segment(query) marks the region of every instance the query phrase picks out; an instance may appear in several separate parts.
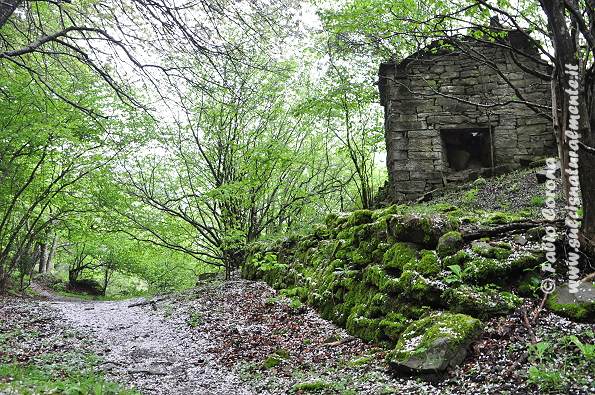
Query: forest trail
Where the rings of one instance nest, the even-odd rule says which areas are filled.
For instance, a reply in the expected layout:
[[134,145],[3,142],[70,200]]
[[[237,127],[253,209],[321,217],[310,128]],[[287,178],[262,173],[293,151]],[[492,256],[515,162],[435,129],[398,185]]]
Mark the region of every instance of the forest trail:
[[47,304],[58,310],[59,314],[75,329],[89,336],[97,353],[103,360],[102,368],[108,378],[133,385],[144,394],[251,394],[255,393],[244,386],[236,376],[218,363],[213,354],[208,351],[209,343],[207,336],[189,336],[181,327],[157,314],[149,305],[134,307],[128,306],[135,301],[91,301],[69,300],[49,294]]

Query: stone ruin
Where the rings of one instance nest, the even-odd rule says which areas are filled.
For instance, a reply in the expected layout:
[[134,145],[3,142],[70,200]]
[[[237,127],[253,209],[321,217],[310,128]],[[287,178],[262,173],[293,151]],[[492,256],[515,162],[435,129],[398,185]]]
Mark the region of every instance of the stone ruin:
[[[550,106],[551,90],[549,83],[523,70],[517,63],[522,62],[523,67],[551,75],[551,69],[530,58],[538,53],[519,32],[509,32],[509,41],[515,49],[515,56],[511,55],[511,50],[495,44],[484,43],[470,39],[463,39],[466,50],[443,49],[437,42],[401,61],[381,64],[379,72],[379,87],[381,103],[385,110],[385,134],[389,180],[384,194],[392,201],[412,200],[452,183],[468,181],[478,177],[499,174],[527,165],[532,161],[556,153],[556,144],[551,122],[544,115],[551,115],[551,110],[545,107],[530,108],[526,104],[517,102],[516,88],[524,100]],[[507,83],[498,72],[499,70],[512,84]]]

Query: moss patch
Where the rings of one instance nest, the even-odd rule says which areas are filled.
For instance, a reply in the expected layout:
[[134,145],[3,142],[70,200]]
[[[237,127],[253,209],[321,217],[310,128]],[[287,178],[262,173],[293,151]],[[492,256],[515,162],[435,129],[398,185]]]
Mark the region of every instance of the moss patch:
[[431,250],[425,250],[421,252],[421,256],[419,260],[415,261],[409,261],[404,267],[405,270],[410,270],[415,271],[419,273],[424,276],[433,277],[441,271],[441,266],[435,251]]

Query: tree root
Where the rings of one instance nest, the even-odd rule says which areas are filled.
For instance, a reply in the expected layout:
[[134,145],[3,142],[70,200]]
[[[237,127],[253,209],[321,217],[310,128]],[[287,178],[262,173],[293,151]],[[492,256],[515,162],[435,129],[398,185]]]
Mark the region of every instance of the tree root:
[[498,235],[504,233],[512,232],[516,232],[533,228],[540,226],[549,225],[557,225],[562,224],[562,220],[558,221],[551,222],[541,221],[527,221],[513,222],[506,224],[490,228],[486,228],[475,231],[463,232],[462,236],[465,241],[468,241],[480,239],[486,237]]

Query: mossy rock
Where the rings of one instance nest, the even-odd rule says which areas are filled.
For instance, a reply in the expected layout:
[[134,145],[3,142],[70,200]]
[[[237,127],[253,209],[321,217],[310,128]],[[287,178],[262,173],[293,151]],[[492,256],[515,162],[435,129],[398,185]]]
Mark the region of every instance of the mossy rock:
[[482,283],[503,281],[508,273],[510,268],[510,262],[501,260],[478,257],[465,264],[465,270],[464,280],[473,282],[474,283]]
[[421,256],[419,260],[412,260],[407,263],[404,268],[406,270],[412,270],[417,272],[424,276],[429,277],[433,277],[439,273],[442,268],[435,251],[431,250],[424,250],[421,252]]
[[386,317],[379,322],[379,326],[381,339],[387,341],[390,345],[394,346],[398,340],[400,336],[404,331],[410,324],[412,321],[402,314],[395,312],[390,312]]
[[325,224],[329,229],[333,229],[336,230],[339,225],[345,222],[346,222],[347,218],[346,216],[339,216],[339,214],[333,213],[330,214],[325,217]]
[[306,251],[312,248],[318,247],[319,241],[316,237],[311,236],[307,236],[300,239],[300,240],[297,244],[297,249],[302,251]]
[[545,227],[539,226],[541,227],[537,227],[529,229],[525,232],[525,236],[527,240],[532,241],[540,241],[543,236],[545,235],[546,231],[545,232]]
[[399,291],[398,295],[402,300],[420,302],[424,304],[433,304],[438,301],[441,293],[442,292],[441,287],[445,285],[436,280],[428,279],[418,272],[413,270],[405,270],[398,279],[397,288]]
[[546,301],[546,305],[549,310],[555,313],[577,321],[595,323],[595,284],[589,282],[579,284],[577,293],[571,293],[567,283],[557,288],[555,292],[550,295]]
[[463,312],[484,319],[497,315],[509,313],[522,304],[523,300],[510,292],[502,291],[495,287],[479,287],[467,285],[462,285],[456,288],[449,288],[445,290],[442,296],[443,301],[450,311]]
[[435,248],[440,237],[449,231],[453,230],[454,225],[446,216],[438,214],[422,215],[412,215],[414,214],[402,215],[397,214],[387,217],[387,229],[388,237],[394,241],[409,242],[419,244],[427,248]]
[[317,224],[313,227],[313,235],[316,239],[321,240],[325,240],[331,238],[333,235],[332,229],[331,229],[325,225]]
[[369,210],[357,210],[353,212],[352,212],[347,221],[349,225],[354,226],[365,224],[367,224],[373,222],[373,211]]
[[362,315],[362,313],[366,308],[356,307],[348,318],[346,324],[346,328],[349,333],[362,339],[368,341],[378,341],[382,333],[380,330],[380,319],[369,318]]
[[443,259],[443,265],[446,267],[454,265],[457,265],[463,267],[465,263],[470,261],[473,259],[470,254],[463,250],[461,250],[452,255],[451,255]]
[[545,257],[543,253],[526,253],[519,256],[510,261],[510,273],[514,274],[518,273],[522,271],[529,271],[534,269],[538,269],[544,261]]
[[438,241],[437,248],[437,253],[439,257],[443,258],[447,256],[452,255],[462,248],[464,241],[462,236],[460,232],[456,231],[450,231],[441,236]]
[[404,270],[405,265],[411,261],[416,259],[417,255],[415,250],[411,246],[409,243],[405,243],[397,242],[390,247],[384,254],[383,259],[384,268],[390,270],[396,270],[400,271]]
[[542,256],[538,254],[527,253],[512,259],[496,259],[481,257],[476,257],[464,264],[465,270],[464,280],[474,283],[492,283],[501,284],[513,279],[517,281],[521,277],[521,273],[531,271],[538,268],[543,260]]
[[380,289],[388,280],[388,276],[382,267],[378,265],[373,265],[367,267],[363,272],[363,281],[368,284],[373,285]]
[[447,312],[435,312],[412,323],[402,334],[395,348],[387,356],[387,361],[392,368],[400,372],[417,373],[435,373],[444,371],[448,368],[457,366],[463,361],[467,353],[467,348],[480,332],[482,327],[481,321],[467,315]]
[[509,257],[512,253],[509,244],[506,248],[505,245],[506,244],[494,245],[484,241],[474,241],[472,244],[472,251],[477,254],[481,256],[486,258],[505,259]]
[[501,212],[494,212],[489,214],[488,214],[487,218],[484,222],[488,224],[500,225],[505,224],[519,220],[521,216],[509,213]]

